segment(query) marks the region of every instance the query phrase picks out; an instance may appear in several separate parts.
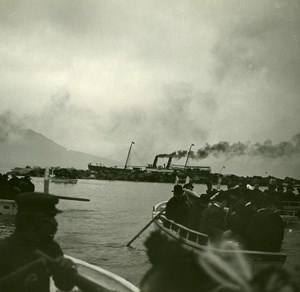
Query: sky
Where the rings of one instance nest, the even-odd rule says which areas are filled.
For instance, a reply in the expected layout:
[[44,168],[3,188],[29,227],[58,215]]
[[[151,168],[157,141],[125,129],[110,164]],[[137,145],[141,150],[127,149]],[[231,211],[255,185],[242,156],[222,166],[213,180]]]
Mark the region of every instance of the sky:
[[[134,151],[141,162],[151,163],[156,154],[188,149],[193,142],[195,151],[225,142],[234,145],[247,145],[247,153],[214,153],[203,158],[192,159],[194,164],[211,165],[216,173],[224,164],[228,173],[259,174],[300,177],[300,151],[299,147],[300,119],[300,78],[300,0],[255,0],[251,1],[231,0],[148,0],[142,1],[102,0],[30,0],[0,0],[0,115],[34,130],[68,148],[113,159],[124,159],[117,156],[134,141]],[[275,155],[253,154],[253,145],[268,146]],[[285,144],[284,152],[276,151]]]

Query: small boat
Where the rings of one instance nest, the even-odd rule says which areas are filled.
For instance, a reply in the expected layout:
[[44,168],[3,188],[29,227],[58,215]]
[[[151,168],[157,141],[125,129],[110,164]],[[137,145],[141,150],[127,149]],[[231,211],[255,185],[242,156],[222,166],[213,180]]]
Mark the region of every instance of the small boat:
[[50,181],[54,183],[61,183],[76,184],[78,180],[79,179],[67,178],[61,178],[54,177],[50,178]]
[[284,211],[290,211],[288,212],[292,211],[296,213],[296,214],[300,214],[300,201],[283,201],[283,207]]
[[271,265],[281,269],[285,261],[287,256],[285,253],[277,252],[267,252],[244,250],[239,249],[233,250],[228,250],[220,249],[210,246],[209,243],[208,236],[207,235],[187,228],[168,219],[163,215],[157,216],[161,212],[166,209],[166,201],[165,201],[158,204],[153,207],[152,216],[153,220],[156,215],[157,217],[154,221],[155,228],[159,230],[173,240],[177,240],[181,242],[185,248],[191,249],[196,252],[204,252],[210,250],[218,254],[223,255],[228,255],[231,253],[240,253],[250,264],[254,271],[258,271],[267,266]]
[[0,199],[0,215],[15,215],[17,211],[17,206],[14,200],[2,199]]
[[[76,264],[79,274],[91,281],[98,290],[92,290],[95,291],[108,291],[129,292],[138,292],[139,290],[137,287],[123,278],[115,274],[97,266],[88,263],[70,256],[64,256],[70,259]],[[58,291],[52,280],[50,283],[50,292],[54,292]],[[72,291],[80,292],[81,290],[76,287]]]
[[289,211],[281,210],[280,209],[279,214],[285,223],[287,228],[288,226],[289,228],[289,226],[294,224],[298,221],[299,217],[297,216],[297,212],[295,211]]

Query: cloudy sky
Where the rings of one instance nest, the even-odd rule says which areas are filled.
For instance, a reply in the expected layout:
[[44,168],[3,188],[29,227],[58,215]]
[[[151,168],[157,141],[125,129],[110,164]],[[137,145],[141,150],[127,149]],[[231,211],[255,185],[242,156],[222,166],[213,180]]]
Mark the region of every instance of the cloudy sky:
[[[188,149],[192,142],[195,150],[224,141],[235,143],[261,144],[270,139],[273,145],[286,141],[299,149],[299,142],[292,138],[300,132],[300,53],[300,0],[251,1],[233,0],[148,0],[144,1],[118,0],[61,0],[57,1],[31,0],[0,0],[0,115],[9,117],[61,144],[72,149],[111,158],[121,150],[129,147],[131,141],[135,141],[134,149],[142,161],[151,162],[156,154]],[[215,172],[226,163],[228,172],[236,173],[250,163],[259,175],[275,172],[282,166],[287,174],[300,177],[299,150],[287,155],[279,153],[280,158],[257,156],[208,157],[200,163],[215,165]]]

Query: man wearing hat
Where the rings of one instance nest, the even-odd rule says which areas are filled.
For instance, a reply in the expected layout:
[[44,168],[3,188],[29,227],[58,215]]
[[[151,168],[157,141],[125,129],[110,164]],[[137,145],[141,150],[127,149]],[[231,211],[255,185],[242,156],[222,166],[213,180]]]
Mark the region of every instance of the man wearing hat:
[[225,218],[226,214],[224,210],[229,201],[229,195],[228,191],[220,191],[215,195],[214,202],[203,211],[200,222],[200,232],[207,234],[211,243],[216,245],[220,244],[224,236],[229,237],[228,233],[231,233],[231,231],[226,229],[226,225]]
[[5,286],[0,288],[2,292],[28,291],[33,292],[49,292],[50,275],[52,275],[56,286],[61,290],[68,291],[72,289],[74,285],[69,279],[76,271],[74,263],[70,260],[63,257],[63,253],[58,243],[54,240],[54,236],[57,230],[58,224],[55,217],[60,211],[55,207],[59,200],[55,196],[42,193],[32,192],[19,194],[15,199],[18,209],[15,219],[15,229],[12,235],[0,241],[0,286],[1,284],[1,278],[18,271],[25,266],[36,261],[40,258],[36,251],[40,251],[54,259],[54,263],[50,267],[44,261],[44,265],[28,269],[28,273],[23,274]]
[[173,191],[173,197],[169,199],[169,200],[166,205],[166,216],[168,219],[180,224],[186,226],[187,218],[188,211],[189,207],[187,203],[185,198],[183,189],[181,185],[175,185]]

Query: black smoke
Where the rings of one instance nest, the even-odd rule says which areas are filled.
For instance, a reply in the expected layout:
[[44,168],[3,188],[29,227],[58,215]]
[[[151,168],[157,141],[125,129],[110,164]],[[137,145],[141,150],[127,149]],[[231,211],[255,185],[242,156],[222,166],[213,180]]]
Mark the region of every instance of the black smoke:
[[[285,157],[290,157],[295,154],[300,154],[300,133],[298,133],[289,141],[285,141],[274,144],[271,140],[267,140],[262,143],[257,142],[256,144],[238,142],[232,143],[226,141],[222,141],[213,145],[207,144],[203,147],[195,151],[190,152],[189,158],[198,160],[200,159],[204,159],[210,156],[216,157],[220,157],[222,156],[228,158],[243,156],[259,157],[275,159]],[[188,150],[179,150],[168,154],[159,154],[158,157],[168,157],[172,156],[174,158],[180,159],[188,155]]]

